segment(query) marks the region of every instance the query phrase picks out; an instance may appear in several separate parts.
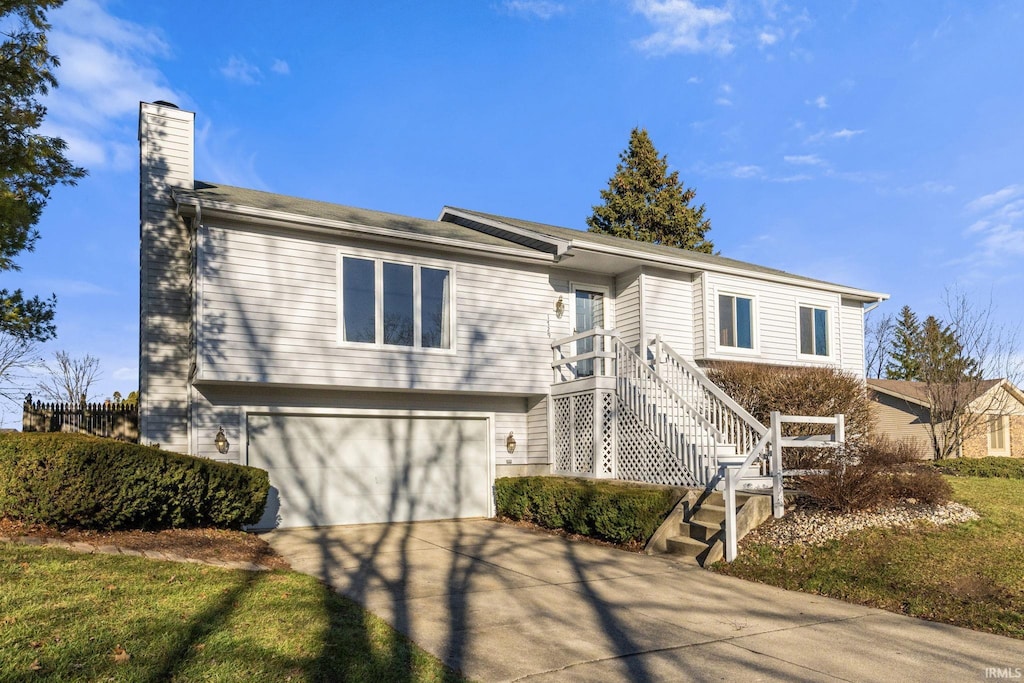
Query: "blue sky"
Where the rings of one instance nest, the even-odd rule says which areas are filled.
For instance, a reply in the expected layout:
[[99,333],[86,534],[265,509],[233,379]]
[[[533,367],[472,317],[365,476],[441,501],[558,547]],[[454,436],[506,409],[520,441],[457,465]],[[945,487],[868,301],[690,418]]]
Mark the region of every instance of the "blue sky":
[[62,60],[61,87],[50,98],[46,132],[67,138],[71,156],[91,172],[76,188],[57,188],[41,222],[37,250],[20,258],[21,272],[0,275],[1,285],[58,296],[58,338],[42,350],[93,354],[102,360],[96,398],[137,388],[138,264],[137,108],[139,100],[167,99],[197,113],[197,178],[422,217],[435,217],[446,204],[582,229],[635,125],[647,128],[656,146],[707,207],[713,243],[723,255],[891,294],[890,313],[907,303],[922,314],[941,313],[943,288],[956,284],[985,304],[991,295],[1001,321],[1015,324],[1024,314],[1021,261],[1024,257],[1024,72],[1023,9],[1016,2],[720,2],[680,0],[473,0],[442,2],[147,2],[72,0],[52,15],[51,47]]

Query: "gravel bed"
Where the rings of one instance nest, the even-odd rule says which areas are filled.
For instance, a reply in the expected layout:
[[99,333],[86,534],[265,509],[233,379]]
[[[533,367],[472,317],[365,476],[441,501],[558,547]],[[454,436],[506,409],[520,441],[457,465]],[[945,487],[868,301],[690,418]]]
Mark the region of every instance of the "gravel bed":
[[979,519],[979,515],[972,509],[960,503],[952,502],[940,505],[928,505],[904,501],[892,507],[877,510],[846,513],[802,510],[788,513],[782,519],[769,521],[747,535],[745,541],[764,543],[781,549],[794,544],[821,545],[831,540],[841,538],[851,532],[872,527],[892,528],[897,527],[909,527],[923,522],[938,525],[948,525]]

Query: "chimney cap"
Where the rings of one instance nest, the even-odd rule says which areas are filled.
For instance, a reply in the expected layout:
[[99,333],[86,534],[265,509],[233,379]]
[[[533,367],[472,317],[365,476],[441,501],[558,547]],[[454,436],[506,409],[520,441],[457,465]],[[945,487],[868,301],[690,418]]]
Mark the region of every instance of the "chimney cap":
[[153,104],[164,106],[176,109],[180,108],[176,104],[168,101],[160,100],[156,100]]

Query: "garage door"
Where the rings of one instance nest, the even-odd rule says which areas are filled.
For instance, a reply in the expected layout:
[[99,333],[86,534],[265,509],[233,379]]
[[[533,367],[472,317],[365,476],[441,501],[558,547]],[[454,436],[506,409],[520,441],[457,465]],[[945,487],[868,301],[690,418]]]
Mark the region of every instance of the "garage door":
[[489,422],[483,418],[447,417],[333,416],[249,414],[248,419],[248,464],[269,471],[272,490],[260,528],[313,526],[459,518],[490,515]]

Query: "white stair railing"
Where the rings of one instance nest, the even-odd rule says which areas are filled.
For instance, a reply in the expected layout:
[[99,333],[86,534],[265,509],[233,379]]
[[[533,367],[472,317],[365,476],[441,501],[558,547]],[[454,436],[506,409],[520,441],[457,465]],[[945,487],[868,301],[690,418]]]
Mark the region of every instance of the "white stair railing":
[[726,443],[719,429],[691,405],[638,355],[616,337],[613,343],[616,371],[616,394],[625,404],[675,457],[681,458],[683,466],[694,478],[697,485],[705,486],[717,475],[719,468],[717,457],[719,447]]
[[761,440],[769,430],[712,381],[695,365],[681,357],[659,335],[654,338],[651,347],[655,371],[681,395],[683,399],[717,428],[722,435],[725,442],[736,445],[737,454],[748,455],[754,452],[759,459],[759,474],[769,476],[766,446]]

